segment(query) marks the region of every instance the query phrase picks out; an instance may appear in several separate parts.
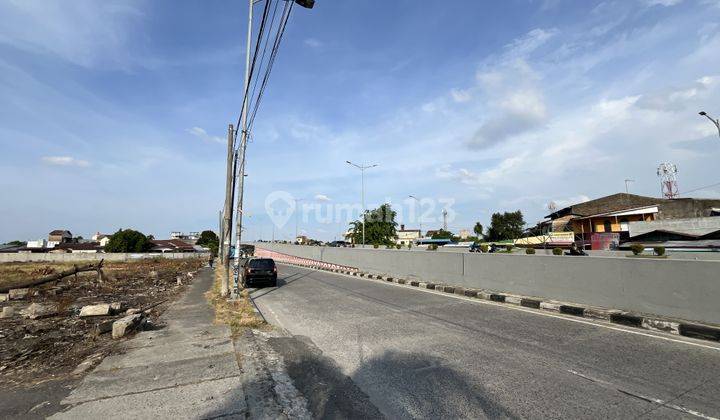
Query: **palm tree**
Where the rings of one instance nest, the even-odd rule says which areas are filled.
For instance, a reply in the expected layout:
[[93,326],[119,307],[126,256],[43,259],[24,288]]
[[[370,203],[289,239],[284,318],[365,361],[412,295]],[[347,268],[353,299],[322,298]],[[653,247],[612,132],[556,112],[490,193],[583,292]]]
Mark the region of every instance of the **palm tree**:
[[483,237],[483,227],[481,223],[477,221],[473,228],[474,233],[475,233],[477,238],[480,239],[484,238]]

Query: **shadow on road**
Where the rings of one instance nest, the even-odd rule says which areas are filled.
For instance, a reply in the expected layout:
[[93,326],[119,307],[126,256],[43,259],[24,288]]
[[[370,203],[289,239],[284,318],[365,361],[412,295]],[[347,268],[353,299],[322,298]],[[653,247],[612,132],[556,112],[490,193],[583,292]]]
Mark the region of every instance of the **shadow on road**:
[[[472,383],[459,371],[442,363],[440,359],[423,354],[388,351],[377,357],[368,358],[351,376],[345,375],[333,359],[324,355],[307,337],[298,336],[270,337],[266,343],[283,359],[286,370],[295,387],[307,400],[307,407],[315,419],[331,419],[360,418],[368,419],[385,418],[517,418],[511,411],[496,401],[494,396],[481,386]],[[265,395],[263,400],[247,401],[248,405],[259,404],[265,407],[273,407],[273,402],[282,399],[276,393],[276,385],[260,376],[257,381],[245,384],[242,388],[254,390],[244,395]],[[227,415],[218,410],[217,415]]]

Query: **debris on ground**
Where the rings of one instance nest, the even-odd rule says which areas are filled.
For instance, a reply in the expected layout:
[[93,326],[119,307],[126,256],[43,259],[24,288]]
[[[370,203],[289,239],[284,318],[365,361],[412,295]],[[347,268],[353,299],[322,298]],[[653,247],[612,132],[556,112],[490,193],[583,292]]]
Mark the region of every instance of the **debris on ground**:
[[[7,389],[17,386],[27,386],[87,371],[106,356],[118,352],[117,340],[112,336],[124,336],[159,316],[169,304],[191,281],[193,273],[206,264],[206,259],[186,259],[174,260],[158,258],[128,262],[106,263],[103,267],[103,282],[95,272],[83,272],[35,287],[9,290],[6,299],[0,301],[0,389]],[[67,270],[69,264],[41,263],[0,263],[0,287],[6,287]],[[177,278],[182,278],[182,285],[178,284]]]

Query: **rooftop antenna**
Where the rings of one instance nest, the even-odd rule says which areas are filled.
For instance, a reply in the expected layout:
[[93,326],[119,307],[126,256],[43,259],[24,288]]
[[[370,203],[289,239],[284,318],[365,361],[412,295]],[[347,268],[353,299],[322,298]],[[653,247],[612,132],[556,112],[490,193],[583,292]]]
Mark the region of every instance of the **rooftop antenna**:
[[678,190],[677,175],[678,171],[676,165],[669,162],[665,162],[660,164],[657,170],[657,175],[661,180],[661,191],[663,196],[668,199],[672,199],[678,196]]
[[628,184],[631,182],[635,182],[635,180],[631,179],[625,179],[625,184],[626,194],[629,194],[629,189]]

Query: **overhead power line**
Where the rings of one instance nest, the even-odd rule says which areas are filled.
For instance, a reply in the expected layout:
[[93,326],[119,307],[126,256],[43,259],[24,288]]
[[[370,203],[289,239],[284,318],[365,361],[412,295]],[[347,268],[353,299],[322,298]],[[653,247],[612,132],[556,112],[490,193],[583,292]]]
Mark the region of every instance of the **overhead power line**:
[[[248,83],[244,90],[243,99],[241,106],[241,111],[236,127],[233,140],[234,147],[237,147],[237,135],[240,130],[243,110],[245,109],[245,102],[251,99],[248,94],[250,87],[250,82],[253,80],[254,72],[257,61],[258,54],[263,37],[270,7],[273,0],[266,0],[259,26],[258,35],[256,41],[248,77]],[[279,1],[281,0],[274,0]]]
[[685,191],[679,194],[679,195],[683,195],[694,192],[710,188],[717,186],[720,186],[720,182],[716,183],[698,188],[693,189],[688,191]]
[[[260,58],[260,64],[258,68],[258,73],[262,73],[263,69],[268,66],[264,66],[267,47],[270,43],[269,40],[272,33],[272,29],[275,25],[275,20],[278,7],[280,2],[276,0],[270,20],[269,31],[268,29],[267,34],[262,50],[262,54]],[[250,98],[254,98],[259,78],[255,77],[253,84],[252,92],[250,94]]]
[[252,128],[256,116],[273,67],[276,58],[281,44],[288,20],[294,4],[293,2],[287,2],[280,21],[271,52],[258,95],[255,101],[248,126],[248,131]]

